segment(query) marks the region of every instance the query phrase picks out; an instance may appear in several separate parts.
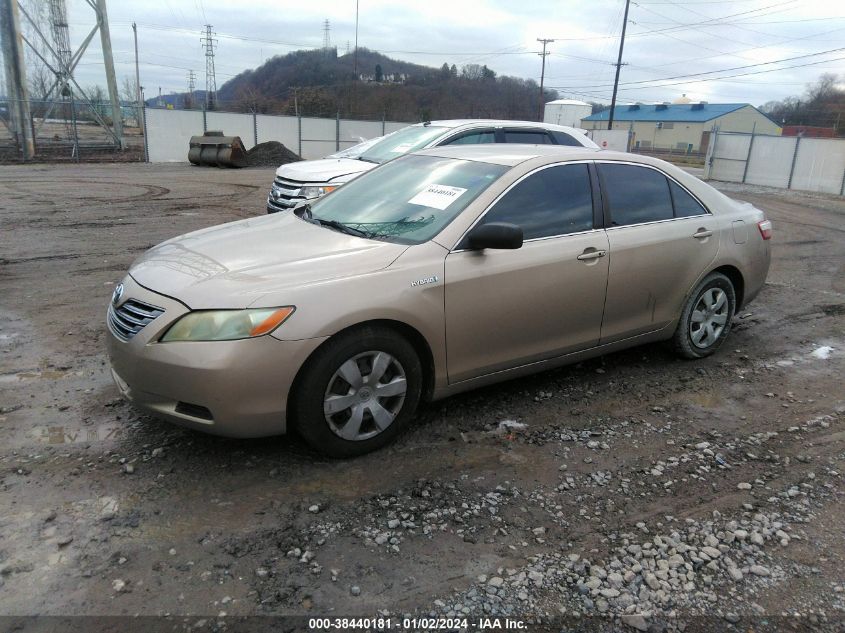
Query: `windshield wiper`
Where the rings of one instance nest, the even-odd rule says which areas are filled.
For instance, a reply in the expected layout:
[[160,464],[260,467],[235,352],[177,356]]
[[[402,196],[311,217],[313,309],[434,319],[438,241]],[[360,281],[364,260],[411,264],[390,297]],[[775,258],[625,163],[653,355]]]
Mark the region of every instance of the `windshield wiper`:
[[360,237],[372,238],[373,234],[367,231],[355,228],[334,220],[330,220],[318,218],[313,218],[314,221],[322,226],[325,226],[336,230],[343,233]]
[[358,156],[357,159],[366,162],[374,164],[380,164],[380,162],[376,160],[365,158],[362,156]]

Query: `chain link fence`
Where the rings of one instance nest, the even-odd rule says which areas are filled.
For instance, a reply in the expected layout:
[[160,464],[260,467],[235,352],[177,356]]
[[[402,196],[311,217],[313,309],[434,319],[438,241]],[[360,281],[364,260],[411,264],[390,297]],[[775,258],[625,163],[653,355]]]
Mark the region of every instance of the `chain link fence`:
[[[136,103],[121,103],[122,134],[123,146],[114,129],[111,103],[107,100],[86,102],[69,98],[53,101],[29,100],[33,136],[35,144],[35,160],[64,161],[143,161],[142,113]],[[21,141],[18,137],[15,116],[17,103],[8,99],[0,99],[0,161],[13,162],[22,159]]]

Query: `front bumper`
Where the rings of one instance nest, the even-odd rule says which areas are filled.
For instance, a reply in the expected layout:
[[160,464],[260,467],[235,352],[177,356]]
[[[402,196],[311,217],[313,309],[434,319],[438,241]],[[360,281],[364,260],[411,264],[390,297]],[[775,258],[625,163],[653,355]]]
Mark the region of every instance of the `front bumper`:
[[107,336],[107,347],[114,379],[121,393],[138,406],[177,424],[210,433],[233,437],[259,437],[282,434],[286,432],[286,406],[292,383],[300,367],[324,339],[309,339],[297,341],[282,341],[271,336],[233,341],[156,343],[171,324],[189,310],[182,304],[141,287],[130,276],[124,280],[125,296],[163,307],[165,312],[128,341],[119,340],[110,330]]
[[288,201],[281,199],[276,200],[272,196],[268,196],[267,200],[266,209],[268,214],[277,213],[287,211],[295,207],[297,204],[289,204]]

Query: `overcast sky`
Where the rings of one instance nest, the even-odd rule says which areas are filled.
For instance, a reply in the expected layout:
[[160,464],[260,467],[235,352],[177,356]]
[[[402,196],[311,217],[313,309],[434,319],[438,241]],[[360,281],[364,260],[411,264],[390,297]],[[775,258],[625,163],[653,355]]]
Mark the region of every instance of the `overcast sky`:
[[[839,0],[639,0],[631,2],[620,83],[620,101],[670,101],[685,94],[691,99],[715,102],[749,102],[755,105],[803,92],[807,84],[826,71],[840,74],[845,81],[845,4]],[[546,65],[546,85],[557,88],[562,96],[609,102],[623,18],[624,0],[457,0],[428,0],[410,3],[393,0],[360,0],[358,44],[396,58],[433,66],[474,63],[486,64],[498,73],[540,80],[539,38],[552,38]],[[330,19],[331,42],[342,54],[355,43],[355,0],[120,0],[110,0],[108,8],[118,80],[135,72],[131,22],[138,23],[142,83],[146,95],[186,90],[188,69],[196,71],[198,88],[205,87],[205,59],[200,40],[203,23],[212,24],[217,34],[217,87],[244,69],[256,67],[269,57],[299,49],[323,46],[323,20]],[[72,44],[82,41],[92,23],[92,12],[84,0],[67,0]],[[82,86],[103,82],[98,37],[83,59],[78,73]]]

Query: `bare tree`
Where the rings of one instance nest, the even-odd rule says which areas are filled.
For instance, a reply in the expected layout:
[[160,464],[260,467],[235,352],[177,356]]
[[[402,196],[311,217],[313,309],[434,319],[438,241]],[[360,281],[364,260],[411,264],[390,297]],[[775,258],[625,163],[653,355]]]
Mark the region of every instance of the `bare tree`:
[[120,101],[127,102],[134,104],[137,102],[138,98],[137,84],[134,77],[124,76],[120,91]]
[[480,80],[483,76],[483,70],[481,65],[477,64],[467,64],[462,67],[462,77],[469,80]]
[[824,73],[813,84],[808,84],[806,93],[809,101],[825,101],[842,92],[838,87],[838,76],[833,73]]

